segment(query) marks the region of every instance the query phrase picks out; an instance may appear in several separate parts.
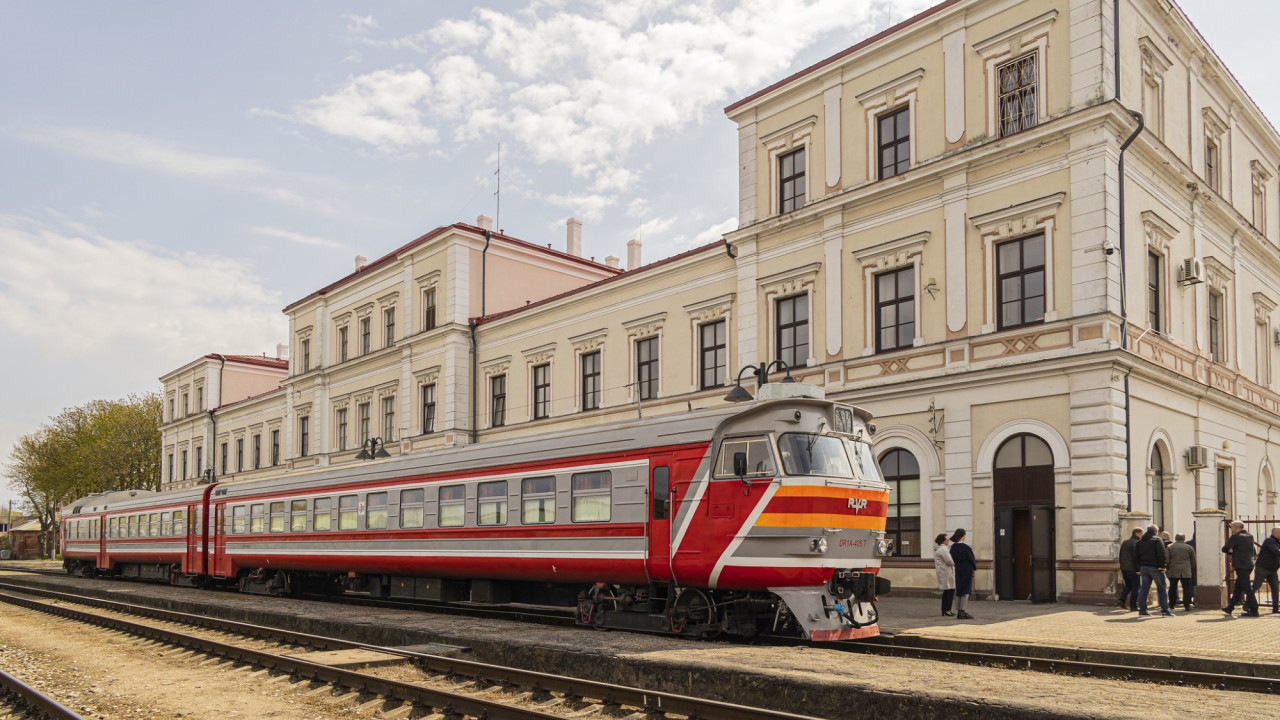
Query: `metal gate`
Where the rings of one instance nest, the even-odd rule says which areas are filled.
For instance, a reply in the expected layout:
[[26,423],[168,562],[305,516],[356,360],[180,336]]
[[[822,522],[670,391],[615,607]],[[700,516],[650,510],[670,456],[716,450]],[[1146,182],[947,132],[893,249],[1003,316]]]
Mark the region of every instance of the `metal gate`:
[[[1255,553],[1260,551],[1262,542],[1270,535],[1272,528],[1280,526],[1280,519],[1272,518],[1251,518],[1246,516],[1237,519],[1245,525],[1245,530],[1254,537]],[[1273,606],[1274,600],[1271,589],[1266,582],[1256,589],[1256,598],[1260,608]],[[1230,597],[1234,587],[1235,579],[1235,572],[1228,556],[1222,555],[1227,566],[1225,575],[1227,596]],[[1232,535],[1231,525],[1232,519],[1224,519],[1223,543]],[[1212,548],[1216,550],[1220,552],[1220,548]]]

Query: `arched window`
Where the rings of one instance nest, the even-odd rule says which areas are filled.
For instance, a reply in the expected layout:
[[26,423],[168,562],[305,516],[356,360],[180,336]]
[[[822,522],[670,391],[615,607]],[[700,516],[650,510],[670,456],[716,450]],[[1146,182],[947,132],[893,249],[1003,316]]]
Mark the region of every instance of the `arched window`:
[[998,450],[995,460],[995,468],[1011,468],[1052,466],[1053,462],[1052,452],[1047,443],[1038,437],[1031,435],[1024,434],[1014,436],[1006,441]]
[[909,452],[902,449],[893,449],[881,456],[880,465],[890,490],[886,527],[886,537],[894,541],[894,554],[902,556],[919,556],[921,551],[920,514],[921,485],[918,460]]
[[1162,529],[1166,528],[1165,508],[1164,475],[1164,464],[1162,455],[1158,446],[1153,446],[1151,451],[1150,464],[1152,508],[1152,522]]
[[1268,466],[1263,468],[1261,481],[1262,490],[1264,494],[1263,501],[1260,506],[1264,513],[1266,518],[1273,519],[1280,517],[1280,493],[1278,493],[1275,481],[1270,467]]

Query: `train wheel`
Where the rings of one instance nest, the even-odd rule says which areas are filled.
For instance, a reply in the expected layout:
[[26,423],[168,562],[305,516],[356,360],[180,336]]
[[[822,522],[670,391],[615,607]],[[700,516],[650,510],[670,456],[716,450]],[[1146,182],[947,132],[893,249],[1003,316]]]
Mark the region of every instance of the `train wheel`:
[[671,627],[673,632],[701,637],[713,637],[718,635],[721,629],[717,619],[715,605],[705,591],[685,587],[677,597],[671,615]]

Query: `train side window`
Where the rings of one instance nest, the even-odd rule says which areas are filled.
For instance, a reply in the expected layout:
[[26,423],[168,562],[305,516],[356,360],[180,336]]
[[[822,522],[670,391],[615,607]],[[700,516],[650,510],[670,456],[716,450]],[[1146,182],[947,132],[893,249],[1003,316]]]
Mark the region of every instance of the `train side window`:
[[534,524],[553,523],[555,519],[555,477],[550,475],[545,477],[528,478],[522,479],[522,524]]
[[357,530],[357,511],[358,499],[356,495],[339,496],[339,530]]
[[739,477],[734,468],[734,456],[739,453],[745,454],[747,464],[747,473],[742,477],[759,476],[768,476],[776,474],[775,464],[768,439],[763,437],[754,438],[730,438],[722,442],[714,473],[714,478],[735,478]]
[[478,504],[477,525],[505,525],[507,521],[507,480],[478,484]]
[[453,485],[440,488],[438,500],[438,521],[440,527],[462,527],[465,523],[465,485]]
[[172,528],[171,520],[172,516],[170,512],[161,512],[160,529],[160,535],[169,536],[174,534]]
[[611,518],[611,473],[607,471],[574,474],[572,478],[571,489],[571,516],[573,522],[608,522]]
[[388,500],[388,492],[370,493],[366,496],[366,509],[365,530],[382,530],[387,528],[388,514],[387,504]]
[[331,528],[331,516],[332,500],[329,498],[317,498],[314,502],[312,525],[313,530],[318,532],[323,531],[329,531]]
[[669,518],[670,489],[669,476],[670,472],[668,466],[658,466],[653,469],[651,491],[652,517],[655,521]]
[[177,536],[186,536],[186,527],[184,522],[185,514],[183,510],[174,510],[172,517],[171,534]]
[[270,511],[269,530],[273,533],[284,532],[285,526],[285,503],[282,501],[270,503],[269,507]]
[[293,500],[291,503],[290,532],[306,532],[307,507],[308,500]]
[[422,528],[424,524],[424,490],[421,488],[401,490],[399,504],[399,528]]
[[127,538],[135,537],[136,531],[136,516],[131,516],[127,517],[127,521],[125,524],[126,529],[124,535]]
[[115,524],[114,518],[107,518],[107,539],[114,538]]
[[265,530],[264,516],[265,508],[264,504],[259,503],[250,506],[250,533],[263,533]]
[[162,534],[160,522],[160,513],[150,513],[149,519],[150,529],[150,535],[154,537],[158,537]]
[[232,514],[232,534],[244,534],[246,531],[247,506],[241,506],[233,507]]

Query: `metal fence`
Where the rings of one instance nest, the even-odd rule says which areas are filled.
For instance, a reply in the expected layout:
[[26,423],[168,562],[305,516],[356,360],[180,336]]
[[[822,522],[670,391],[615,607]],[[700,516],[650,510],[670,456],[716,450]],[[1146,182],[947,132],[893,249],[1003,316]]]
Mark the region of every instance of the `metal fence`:
[[[1260,518],[1242,517],[1237,519],[1245,525],[1245,530],[1254,537],[1255,551],[1260,550],[1262,541],[1271,534],[1272,527],[1280,527],[1280,519],[1274,518]],[[1257,601],[1260,607],[1270,607],[1274,604],[1271,590],[1267,583],[1263,583],[1256,591]],[[1228,557],[1223,555],[1226,566],[1226,589],[1229,597],[1234,587],[1235,579],[1235,572]],[[1231,523],[1233,519],[1224,519],[1224,528],[1223,543],[1232,535]],[[1206,547],[1206,551],[1212,550]],[[1216,550],[1221,548],[1212,548]]]

